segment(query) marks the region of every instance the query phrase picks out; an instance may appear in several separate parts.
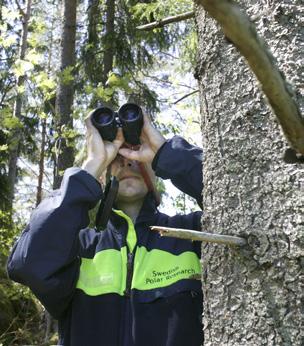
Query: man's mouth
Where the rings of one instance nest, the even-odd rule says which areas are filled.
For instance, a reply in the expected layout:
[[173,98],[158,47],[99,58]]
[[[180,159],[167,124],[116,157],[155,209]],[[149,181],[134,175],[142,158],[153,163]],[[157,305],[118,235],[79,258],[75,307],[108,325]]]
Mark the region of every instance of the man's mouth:
[[124,176],[119,179],[119,181],[122,181],[128,179],[132,179],[132,178],[136,179],[140,179],[140,177],[131,175],[126,175],[128,176]]

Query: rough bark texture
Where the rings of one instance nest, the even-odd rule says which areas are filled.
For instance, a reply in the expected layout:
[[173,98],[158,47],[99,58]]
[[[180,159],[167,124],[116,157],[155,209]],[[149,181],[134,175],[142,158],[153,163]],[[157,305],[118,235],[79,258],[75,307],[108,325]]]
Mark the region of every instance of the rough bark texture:
[[[55,189],[59,187],[61,182],[63,173],[65,169],[73,165],[74,159],[74,151],[72,143],[69,146],[62,133],[64,129],[73,129],[72,107],[74,94],[74,85],[73,80],[67,81],[61,80],[58,87],[56,98],[56,126],[59,136],[57,143],[57,147],[58,155],[56,159],[55,166],[54,182],[53,186]],[[69,67],[73,67],[75,62],[75,47],[76,25],[76,18],[77,0],[65,0],[64,3],[63,24],[61,40],[61,57],[60,70],[63,71]]]
[[[220,233],[247,237],[249,244],[247,248],[233,249],[226,246],[211,244],[203,244],[203,268],[205,345],[245,345],[274,345],[299,346],[304,344],[303,319],[303,305],[304,279],[303,275],[304,255],[303,247],[304,241],[304,167],[302,163],[288,164],[282,161],[287,144],[278,124],[258,86],[256,79],[236,49],[224,36],[215,21],[209,18],[201,6],[196,6],[199,40],[199,56],[197,72],[200,87],[204,159],[204,184],[203,201],[204,209],[203,230],[213,233]],[[303,41],[300,24],[301,16],[301,1],[274,1],[253,0],[241,2],[250,17],[254,19],[258,32],[266,41],[278,62],[278,66],[298,91],[303,83],[300,76],[303,60],[301,45]],[[297,92],[297,101],[302,111],[304,107],[303,97]]]
[[291,146],[300,154],[304,156],[304,120],[301,115],[297,104],[293,98],[293,94],[290,87],[286,82],[284,76],[277,67],[273,57],[271,53],[264,42],[256,32],[255,27],[251,22],[249,16],[243,11],[236,1],[220,0],[198,0],[211,17],[215,19],[220,25],[225,35],[238,49],[242,56],[244,56],[251,69],[255,74],[261,85],[261,87],[278,120],[282,127],[284,133]]

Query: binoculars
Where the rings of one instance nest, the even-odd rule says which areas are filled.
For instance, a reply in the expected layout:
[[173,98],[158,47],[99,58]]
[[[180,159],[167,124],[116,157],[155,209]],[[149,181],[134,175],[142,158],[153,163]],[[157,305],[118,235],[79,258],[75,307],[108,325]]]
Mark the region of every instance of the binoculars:
[[113,141],[116,137],[118,127],[122,128],[124,137],[126,142],[131,145],[140,145],[140,140],[139,138],[142,130],[143,124],[143,115],[141,107],[133,103],[127,103],[121,106],[117,112],[108,107],[100,107],[93,111],[91,115],[91,119],[92,123],[99,132],[99,133],[103,139],[109,141]]

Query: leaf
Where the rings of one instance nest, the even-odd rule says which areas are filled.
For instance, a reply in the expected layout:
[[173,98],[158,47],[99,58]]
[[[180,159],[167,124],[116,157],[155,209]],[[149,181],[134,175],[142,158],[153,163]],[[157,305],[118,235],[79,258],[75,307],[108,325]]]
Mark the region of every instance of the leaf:
[[24,85],[21,85],[17,86],[17,93],[20,95],[24,93],[25,91],[25,86]]
[[0,151],[7,151],[8,149],[8,145],[6,144],[2,145],[0,145]]
[[110,73],[110,74],[106,83],[106,85],[110,87],[115,86],[119,86],[120,84],[120,79],[118,75],[114,73]]
[[28,38],[28,42],[29,46],[34,47],[32,48],[39,46],[39,39],[37,35],[30,35],[32,36]]
[[30,62],[26,60],[18,59],[17,59],[14,66],[13,71],[17,77],[19,77],[25,75],[25,73],[30,71],[34,69],[34,65]]
[[74,81],[74,76],[72,75],[74,67],[72,66],[67,66],[60,74],[60,76],[61,80],[64,85],[67,85]]
[[[129,85],[130,79],[126,76],[127,77],[122,77],[117,74],[113,73],[110,73],[109,77],[106,83],[107,86],[113,88],[113,87],[122,89],[123,90],[127,93],[129,93],[133,90],[132,89]],[[108,95],[109,95],[109,93],[105,93]]]
[[48,115],[44,112],[43,111],[39,112],[38,116],[39,116],[40,119],[47,119]]
[[12,37],[11,35],[6,38],[2,38],[1,36],[0,41],[0,45],[1,45],[5,48],[7,48],[11,46],[16,43],[17,38],[13,36]]
[[22,128],[22,124],[18,118],[11,116],[10,117],[6,117],[3,121],[3,126],[11,130],[11,129]]
[[33,65],[37,65],[41,63],[42,62],[42,58],[40,54],[39,53],[38,55],[34,49],[32,49],[27,53],[27,57],[26,55],[28,61],[32,63]]
[[21,16],[19,11],[14,11],[4,6],[1,6],[2,18],[2,20],[7,21],[18,19]]
[[56,88],[56,84],[54,80],[55,79],[50,78],[46,72],[40,72],[34,79],[38,87],[44,92],[46,92],[54,90]]
[[105,96],[105,89],[101,86],[98,87],[94,89],[91,90],[94,91],[95,94],[97,98],[103,99]]
[[113,95],[114,91],[112,88],[106,88],[104,91],[105,95],[110,97],[111,96]]

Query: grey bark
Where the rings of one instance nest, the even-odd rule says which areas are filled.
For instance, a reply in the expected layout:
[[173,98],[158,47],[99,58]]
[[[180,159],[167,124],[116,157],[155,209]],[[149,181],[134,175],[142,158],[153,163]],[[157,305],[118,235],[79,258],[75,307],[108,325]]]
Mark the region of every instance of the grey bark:
[[249,18],[235,1],[221,0],[198,0],[198,3],[202,4],[204,8],[221,26],[223,31],[227,38],[233,42],[240,52],[246,59],[253,72],[254,72],[261,84],[262,89],[281,125],[284,133],[291,146],[300,154],[304,155],[304,121],[297,105],[293,98],[292,88],[286,82],[284,77],[276,65],[272,55],[262,39],[257,34],[254,25],[250,22]]
[[[222,245],[204,244],[202,249],[203,273],[205,345],[245,346],[270,345],[299,346],[304,344],[303,319],[304,278],[303,274],[304,256],[303,246],[304,242],[304,166],[299,162],[291,165],[282,160],[287,144],[276,119],[271,112],[252,72],[235,47],[227,40],[214,20],[209,17],[201,6],[197,4],[196,13],[199,41],[198,64],[196,74],[199,80],[201,105],[204,158],[203,174],[204,180],[203,203],[204,207],[203,230],[212,233],[238,235],[248,239],[249,247],[232,249]],[[248,0],[241,2],[251,18],[255,18],[258,33],[265,39],[276,59],[279,67],[293,86],[299,90],[303,83],[300,73],[303,64],[301,22],[303,11],[300,1],[279,1]],[[304,107],[303,97],[298,90],[295,98],[302,112]]]
[[[55,159],[54,180],[53,186],[55,189],[59,187],[62,179],[62,175],[65,169],[73,165],[74,159],[74,151],[73,144],[68,143],[63,133],[65,129],[73,129],[72,107],[74,95],[74,85],[73,80],[66,82],[61,78],[58,87],[56,97],[56,128],[59,136],[56,143],[57,154]],[[77,0],[65,0],[63,5],[64,11],[62,21],[61,50],[61,55],[60,70],[63,72],[66,68],[75,66],[75,48],[76,26],[76,20]]]
[[[22,135],[22,130],[18,128],[14,130],[14,134],[12,137],[12,141],[10,144],[10,150],[8,168],[9,195],[8,199],[9,201],[10,209],[12,208],[15,191],[15,187],[17,175],[17,163],[20,151],[20,143]],[[25,57],[27,47],[28,25],[31,13],[32,0],[28,0],[26,4],[26,11],[21,10],[22,18],[22,28],[21,43],[20,48],[19,59],[23,60]],[[14,109],[14,117],[20,120],[21,119],[22,105],[22,94],[18,93],[15,100]],[[23,86],[25,81],[25,77],[26,76],[22,75],[17,78],[17,87]]]

